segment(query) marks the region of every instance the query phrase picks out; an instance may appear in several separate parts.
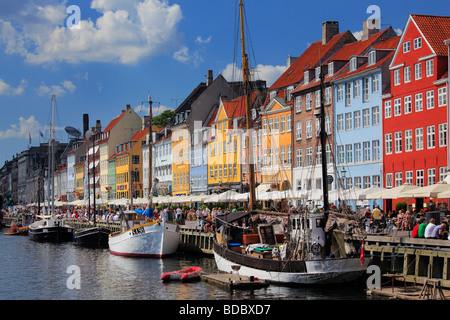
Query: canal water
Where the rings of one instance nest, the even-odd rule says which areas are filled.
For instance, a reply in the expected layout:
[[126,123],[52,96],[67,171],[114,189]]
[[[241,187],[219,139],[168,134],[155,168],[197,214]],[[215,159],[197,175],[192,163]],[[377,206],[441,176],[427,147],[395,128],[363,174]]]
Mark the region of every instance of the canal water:
[[[267,288],[250,291],[243,290],[231,292],[206,282],[182,283],[162,283],[161,278],[162,273],[178,270],[192,266],[201,266],[206,273],[217,272],[213,257],[202,257],[187,255],[179,255],[161,260],[157,259],[130,258],[112,255],[108,249],[93,249],[78,247],[71,243],[54,244],[33,242],[26,236],[4,236],[8,229],[0,229],[0,300],[172,300],[241,300],[367,300],[363,285],[355,286],[341,286],[322,288],[292,288],[283,286],[271,285]],[[72,280],[79,273],[79,282]],[[79,289],[74,285],[78,283]]]

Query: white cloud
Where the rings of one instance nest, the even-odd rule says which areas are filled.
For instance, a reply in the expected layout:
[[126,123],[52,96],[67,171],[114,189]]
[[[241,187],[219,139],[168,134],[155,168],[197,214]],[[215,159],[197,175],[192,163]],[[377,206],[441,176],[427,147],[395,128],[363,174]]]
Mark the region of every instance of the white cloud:
[[182,14],[180,6],[176,4],[170,5],[167,0],[92,0],[91,8],[97,10],[101,15],[94,21],[90,20],[83,20],[83,11],[81,14],[80,29],[70,29],[66,27],[66,2],[48,5],[39,5],[30,2],[26,10],[22,8],[20,16],[13,23],[0,19],[0,43],[4,44],[6,54],[19,54],[25,57],[26,61],[31,64],[41,64],[59,61],[72,63],[89,62],[109,62],[127,64],[134,64],[144,58],[166,53],[177,46],[180,38],[178,26],[182,18]]
[[[164,105],[160,105],[156,107],[154,105],[152,109],[152,114],[153,116],[157,116],[161,114],[165,111],[167,110],[171,110],[174,111],[174,109],[172,108],[170,108]],[[140,105],[134,108],[135,112],[143,116],[149,115],[149,106],[144,105]]]
[[185,46],[182,46],[178,51],[174,52],[173,57],[176,61],[187,64],[191,64],[195,66],[196,66],[202,62],[203,62],[203,58],[200,52],[201,51],[197,51],[191,52],[189,48]]
[[195,39],[195,43],[200,44],[207,44],[211,42],[212,38],[212,36],[207,37],[209,38],[204,39],[200,36],[197,36],[196,41]]
[[76,87],[72,82],[68,80],[64,80],[58,85],[51,85],[49,86],[44,83],[41,84],[37,90],[38,95],[41,96],[49,95],[53,94],[57,96],[61,96],[67,93],[72,93],[75,91]]
[[39,124],[35,118],[32,114],[28,119],[21,117],[19,119],[19,124],[12,124],[10,128],[0,132],[0,139],[19,138],[27,138],[27,140],[30,135],[33,138],[39,137],[39,133],[40,129],[43,133],[46,129],[46,127]]
[[[265,80],[268,87],[272,85],[286,70],[288,68],[285,66],[280,66],[264,65],[260,64],[256,66],[256,68],[251,70],[252,80]],[[240,68],[237,68],[236,64],[228,64],[224,70],[222,71],[222,75],[229,81],[235,81],[242,80],[242,73]]]
[[358,31],[352,32],[353,35],[358,41],[362,39],[363,33],[362,29],[361,31]]
[[27,82],[25,79],[22,79],[20,84],[19,86],[15,88],[8,84],[2,79],[0,79],[0,95],[9,95],[13,96],[16,95],[20,95],[24,93]]

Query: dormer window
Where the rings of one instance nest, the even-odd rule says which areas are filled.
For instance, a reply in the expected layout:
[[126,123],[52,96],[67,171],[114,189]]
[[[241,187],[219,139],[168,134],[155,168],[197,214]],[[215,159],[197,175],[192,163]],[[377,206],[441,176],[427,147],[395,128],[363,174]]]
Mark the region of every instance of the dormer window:
[[331,61],[328,65],[328,75],[330,76],[334,74],[334,63],[332,62]]
[[315,77],[316,81],[320,80],[321,67],[316,67],[315,72]]
[[277,92],[275,91],[271,91],[270,94],[270,100],[274,99],[276,96]]
[[376,62],[376,51],[370,51],[368,57],[368,65],[370,66],[375,64]]
[[287,88],[286,93],[286,101],[291,101],[291,94],[294,88],[295,87],[291,86]]
[[350,60],[350,70],[351,72],[356,70],[357,68],[357,62],[356,57],[352,57]]
[[252,109],[252,120],[255,120],[256,118],[256,110],[254,109]]
[[308,84],[309,82],[309,72],[308,70],[304,72],[304,84]]

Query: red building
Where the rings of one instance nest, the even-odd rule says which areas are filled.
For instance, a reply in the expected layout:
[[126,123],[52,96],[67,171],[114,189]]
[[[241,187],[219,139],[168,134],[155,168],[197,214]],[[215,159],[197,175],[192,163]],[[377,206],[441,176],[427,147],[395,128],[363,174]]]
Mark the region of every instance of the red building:
[[[384,187],[394,187],[407,183],[419,186],[431,185],[444,179],[449,164],[447,160],[448,130],[448,105],[447,90],[448,68],[448,49],[444,41],[450,38],[450,17],[419,15],[410,15],[404,29],[390,66],[391,84],[390,92],[383,96],[384,176]],[[386,209],[390,209],[388,203]]]

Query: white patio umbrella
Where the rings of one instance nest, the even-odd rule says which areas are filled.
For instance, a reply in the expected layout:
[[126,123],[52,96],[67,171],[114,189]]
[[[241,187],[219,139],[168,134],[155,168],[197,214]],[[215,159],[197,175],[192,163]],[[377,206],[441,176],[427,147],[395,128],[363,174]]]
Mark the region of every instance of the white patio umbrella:
[[360,194],[365,190],[358,187],[353,187],[351,188],[346,190],[344,194],[344,200],[359,200],[359,198]]
[[380,187],[376,186],[372,186],[372,187],[365,189],[361,189],[361,192],[359,192],[358,197],[359,200],[366,200],[368,195],[369,195],[382,192],[387,190],[387,189]]
[[387,189],[383,191],[367,195],[365,199],[400,199],[402,198],[408,200],[414,197],[408,192],[410,191],[419,188],[421,188],[414,185],[407,183],[400,186],[391,189]]
[[443,181],[438,182],[438,183],[424,187],[419,188],[416,190],[412,190],[410,193],[416,198],[440,198],[439,195],[443,193],[444,193],[444,199],[445,197],[445,192],[450,192],[450,184],[444,181]]

